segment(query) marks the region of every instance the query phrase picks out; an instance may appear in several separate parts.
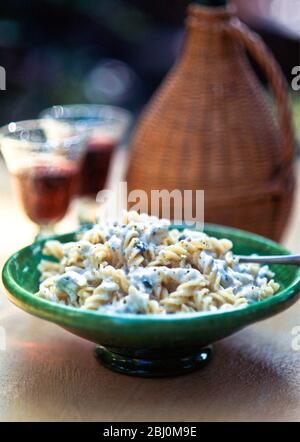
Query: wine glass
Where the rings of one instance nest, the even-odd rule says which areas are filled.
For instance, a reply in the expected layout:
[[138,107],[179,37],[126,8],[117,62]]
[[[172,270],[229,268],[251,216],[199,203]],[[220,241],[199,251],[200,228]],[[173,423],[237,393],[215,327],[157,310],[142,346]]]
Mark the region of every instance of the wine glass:
[[43,111],[40,115],[41,118],[53,119],[56,121],[66,122],[73,125],[77,130],[86,134],[86,140],[85,151],[82,163],[80,174],[78,190],[79,202],[79,220],[81,224],[89,224],[95,222],[97,210],[96,199],[97,194],[100,190],[104,189],[106,184],[112,157],[116,147],[123,141],[131,122],[131,114],[126,110],[117,106],[90,104],[78,104],[76,105],[57,105]]
[[16,192],[26,215],[39,226],[38,239],[53,234],[55,224],[65,216],[71,200],[76,192],[84,145],[84,136],[71,125],[53,120],[40,119],[17,122],[12,122],[0,129],[0,137],[1,149],[8,169],[11,174]]

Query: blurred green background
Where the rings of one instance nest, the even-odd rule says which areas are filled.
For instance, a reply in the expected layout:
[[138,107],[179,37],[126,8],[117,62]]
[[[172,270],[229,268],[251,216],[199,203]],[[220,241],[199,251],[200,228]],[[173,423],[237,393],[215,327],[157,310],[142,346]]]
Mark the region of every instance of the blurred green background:
[[[180,49],[184,33],[185,8],[190,1],[184,0],[9,0],[0,3],[0,65],[5,67],[7,74],[7,90],[0,93],[0,126],[10,121],[35,117],[41,110],[54,104],[77,103],[84,102],[117,104],[138,113],[159,84],[174,61]],[[291,81],[291,70],[293,66],[300,65],[299,56],[300,25],[298,34],[293,15],[285,8],[295,0],[235,0],[239,14],[251,27],[259,32],[280,63],[289,82]],[[295,120],[300,138],[300,112],[299,95],[294,94],[293,104]],[[257,71],[263,82],[264,77]],[[287,16],[290,15],[290,27]]]

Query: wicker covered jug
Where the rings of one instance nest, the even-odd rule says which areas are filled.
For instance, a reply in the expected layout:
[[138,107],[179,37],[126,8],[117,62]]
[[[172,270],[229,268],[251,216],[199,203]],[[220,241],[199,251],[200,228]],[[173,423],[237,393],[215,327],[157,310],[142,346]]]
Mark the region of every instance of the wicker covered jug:
[[[295,149],[287,96],[287,86],[278,65],[259,37],[238,20],[229,8],[215,8],[203,7],[193,4],[188,9],[186,40],[181,55],[143,113],[133,134],[130,144],[131,151],[127,176],[128,190],[143,189],[150,195],[152,189],[193,189],[205,189],[205,221],[237,227],[265,235],[276,240],[280,239],[291,209],[294,186],[293,164]],[[246,49],[250,52],[264,71],[272,89],[277,105],[277,113],[273,115],[268,96],[256,77],[247,58]]]

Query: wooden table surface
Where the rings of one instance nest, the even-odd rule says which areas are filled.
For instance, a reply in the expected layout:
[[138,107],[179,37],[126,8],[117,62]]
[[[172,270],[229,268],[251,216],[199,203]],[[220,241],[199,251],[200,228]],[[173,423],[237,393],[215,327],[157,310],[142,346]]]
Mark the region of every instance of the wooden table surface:
[[[93,357],[94,345],[67,332],[55,325],[29,315],[9,303],[0,288],[0,421],[196,421],[255,421],[300,420],[300,351],[292,350],[292,328],[300,325],[300,302],[287,311],[273,318],[252,326],[216,344],[213,361],[205,369],[181,377],[160,379],[141,379],[114,373],[102,367]],[[0,268],[11,253],[31,241],[34,229],[23,216],[13,201],[7,174],[0,159]],[[300,252],[300,195],[299,191],[293,218],[284,242],[293,252]],[[61,226],[63,230],[71,226],[70,218]]]

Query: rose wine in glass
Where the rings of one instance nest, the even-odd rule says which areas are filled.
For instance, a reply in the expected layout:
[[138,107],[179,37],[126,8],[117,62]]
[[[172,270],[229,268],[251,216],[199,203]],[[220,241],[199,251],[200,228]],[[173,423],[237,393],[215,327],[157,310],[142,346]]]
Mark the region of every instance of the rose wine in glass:
[[79,191],[80,196],[95,197],[100,190],[104,189],[112,156],[117,143],[117,141],[106,135],[99,134],[97,137],[96,135],[87,141],[80,174]]
[[12,174],[15,188],[20,201],[23,208],[28,217],[35,223],[44,226],[48,226],[61,220],[66,214],[70,202],[76,191],[76,185],[78,181],[78,168],[71,163],[61,161],[61,163],[49,166],[41,164],[34,165],[21,168]]
[[86,104],[78,105],[58,105],[46,110],[41,113],[42,118],[52,119],[59,121],[67,122],[86,134],[86,141],[82,163],[78,181],[79,216],[80,223],[84,224],[95,222],[97,209],[96,198],[98,192],[104,189],[106,184],[112,157],[117,146],[119,146],[127,131],[131,120],[131,116],[129,112],[124,109],[115,106]]
[[71,126],[64,123],[42,120],[31,120],[18,123],[12,123],[0,130],[2,152],[12,176],[15,190],[24,211],[30,220],[40,226],[38,237],[44,237],[54,233],[54,225],[64,217],[71,201],[77,192],[83,147],[83,134],[77,134]]

